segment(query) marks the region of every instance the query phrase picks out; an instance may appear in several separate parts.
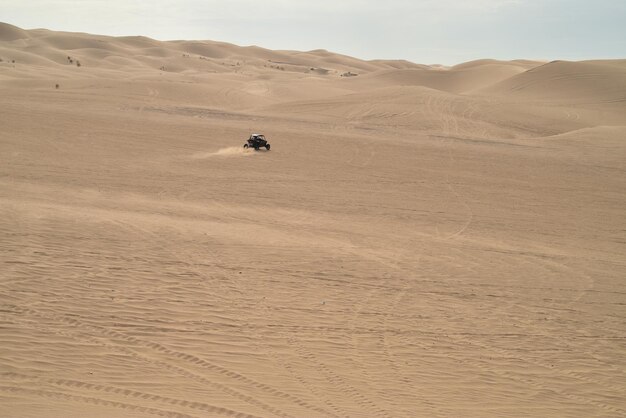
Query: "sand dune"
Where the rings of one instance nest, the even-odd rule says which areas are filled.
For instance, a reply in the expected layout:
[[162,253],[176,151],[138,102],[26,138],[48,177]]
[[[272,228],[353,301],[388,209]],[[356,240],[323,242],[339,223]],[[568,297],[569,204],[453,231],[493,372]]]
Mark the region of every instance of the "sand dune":
[[36,30],[26,31],[1,22],[0,40],[11,41],[27,38],[28,44],[16,45],[15,51],[27,52],[35,47],[39,48],[37,55],[48,57],[53,54],[56,58],[51,60],[64,65],[67,53],[73,53],[81,59],[94,58],[90,65],[97,68],[102,64],[100,60],[105,57],[135,58],[140,62],[152,61],[165,59],[158,68],[172,66],[172,60],[166,59],[180,58],[182,54],[188,58],[203,59],[212,63],[218,62],[223,67],[222,71],[228,71],[232,67],[242,66],[244,61],[250,66],[302,72],[318,69],[326,69],[333,72],[367,72],[393,68],[419,68],[424,67],[404,61],[389,61],[381,60],[368,62],[322,50],[306,52],[286,51],[273,51],[255,46],[243,47],[221,42],[205,41],[178,41],[162,42],[140,36],[118,37],[108,37],[85,34]]
[[624,101],[626,97],[626,61],[622,60],[607,61],[579,62],[556,61],[535,68],[486,88],[487,93],[511,96],[523,96],[531,98],[560,101],[592,102],[613,101]]
[[490,66],[487,65],[476,68],[460,70],[451,69],[446,71],[435,71],[428,69],[418,69],[396,70],[385,72],[379,72],[366,79],[363,83],[378,82],[392,86],[422,86],[453,93],[467,93],[498,82],[525,71],[518,67],[509,65],[503,66]]
[[28,32],[17,27],[6,23],[0,22],[0,41],[6,42],[7,41],[14,41],[20,39],[28,38]]
[[421,86],[457,94],[472,92],[498,83],[542,64],[538,62],[515,62],[505,62],[493,60],[479,60],[444,69],[427,66],[391,69],[386,71],[382,69],[367,74],[363,77],[350,81],[360,87],[375,86],[383,87],[410,86]]
[[485,66],[497,66],[495,65],[510,67],[515,67],[526,70],[529,70],[539,66],[546,63],[545,62],[528,60],[520,60],[504,61],[489,59],[481,59],[458,64],[450,68],[456,70],[464,70],[482,67]]
[[[577,417],[626,415],[626,284],[626,176],[626,106],[625,61],[552,62],[479,60],[450,67],[381,60],[365,61],[325,51],[275,51],[211,41],[159,41],[140,36],[118,37],[24,29],[0,22],[0,411],[5,417],[326,417]],[[244,152],[242,144],[253,131],[267,134],[272,151]]]

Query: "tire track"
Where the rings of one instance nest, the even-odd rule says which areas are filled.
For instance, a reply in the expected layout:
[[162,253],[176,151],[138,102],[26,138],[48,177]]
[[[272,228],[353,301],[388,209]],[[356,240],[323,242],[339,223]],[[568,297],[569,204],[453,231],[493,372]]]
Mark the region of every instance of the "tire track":
[[[168,404],[197,410],[214,414],[218,414],[238,418],[259,418],[258,416],[244,413],[227,408],[220,407],[202,402],[198,402],[168,397],[130,389],[126,389],[114,386],[91,383],[77,380],[67,379],[44,379],[32,377],[22,374],[10,373],[0,373],[3,378],[8,379],[35,381],[66,388],[88,389],[96,392],[122,395],[127,397]],[[100,399],[109,402],[102,398],[91,398],[94,399]]]
[[[388,331],[387,326],[388,319],[402,296],[406,291],[407,284],[401,288],[397,288],[390,285],[384,286],[393,280],[393,275],[389,273],[385,273],[384,285],[373,289],[369,291],[367,297],[363,299],[353,313],[351,321],[353,325],[348,332],[352,341],[351,348],[355,355],[352,359],[359,353],[355,333],[359,317],[366,303],[372,299],[383,303],[384,306],[392,308],[385,311],[381,312],[382,320],[382,326],[380,330],[374,329],[368,334],[372,335],[376,335],[383,352],[386,361],[394,372],[391,378],[396,380],[401,384],[406,383],[405,379],[398,380],[403,373],[396,363],[393,354],[390,349],[387,338]],[[382,266],[388,271],[390,270],[404,272],[399,265],[407,252],[408,243],[405,243],[399,251],[396,251],[391,259],[371,254],[369,257],[365,257],[371,250],[358,252],[360,256],[366,259]],[[384,303],[386,298],[380,296],[381,290],[391,290],[396,292],[397,297],[395,302],[391,303]],[[431,413],[433,410],[431,402],[422,398],[421,400],[422,404],[429,408]],[[360,368],[365,376],[369,376],[365,365],[361,364]]]
[[[459,127],[457,118],[453,116],[454,110],[454,102],[443,98],[439,99],[435,99],[435,103],[433,105],[433,99],[430,95],[426,104],[428,110],[440,120],[442,127],[442,132],[444,137],[454,136],[459,134]],[[450,180],[449,170],[445,170],[445,182],[448,189],[465,208],[469,215],[467,219],[459,230],[443,237],[445,241],[459,236],[464,233],[474,220],[474,213],[467,202],[456,189]],[[451,165],[455,167],[456,161],[451,151],[450,141],[442,141],[448,154]]]
[[[482,344],[477,343],[461,336],[456,336],[455,339],[468,343],[470,342],[481,347],[484,350],[491,350],[508,357],[513,357],[528,364],[534,364],[551,371],[553,373],[560,373],[577,380],[593,384],[594,386],[603,387],[620,394],[620,388],[616,386],[590,378],[580,373],[569,371],[556,371],[543,362],[526,357],[520,356],[515,352],[511,350],[501,349]],[[605,410],[613,412],[623,412],[621,409],[597,400],[587,398],[587,397],[572,394],[562,390],[554,389],[553,391],[557,392],[563,396],[599,407]],[[533,381],[535,386],[550,389],[539,383]],[[515,375],[505,373],[504,376],[511,378]],[[396,303],[400,301],[403,296],[399,294]],[[524,309],[521,305],[514,303],[514,305]],[[502,314],[506,314],[502,309],[498,309]],[[444,122],[445,125],[450,126],[450,122]],[[463,231],[468,226],[466,225],[459,233]],[[583,296],[581,293],[577,299]]]
[[[407,266],[403,267],[404,261],[409,253],[415,259],[415,254],[409,252],[407,248],[411,247],[412,242],[406,242],[402,247],[401,251],[396,253],[396,257],[391,264],[384,264],[388,268],[394,270],[400,274],[403,278],[404,284],[401,289],[396,292],[395,299],[390,303],[383,304],[390,307],[383,315],[382,324],[382,330],[378,333],[379,337],[379,342],[382,348],[386,360],[394,374],[394,379],[401,385],[409,384],[413,381],[406,375],[403,367],[398,365],[398,362],[389,342],[389,330],[388,323],[395,310],[405,296],[415,288],[417,282],[409,279],[415,274],[415,269]],[[435,402],[423,396],[413,393],[413,399],[419,399],[421,405],[427,409],[429,416],[453,416],[454,412],[441,407],[435,404]],[[422,258],[424,254],[421,251],[414,261],[414,266],[419,266]],[[387,282],[391,280],[390,277]]]
[[[606,411],[619,414],[623,416],[626,415],[626,409],[613,406],[601,401],[570,393],[564,390],[550,387],[530,378],[525,378],[507,371],[502,371],[495,368],[486,367],[482,362],[476,360],[472,360],[468,357],[464,357],[459,361],[464,362],[470,362],[489,373],[495,374],[515,381],[530,385],[548,392],[555,393],[563,397],[600,408]],[[551,368],[520,356],[509,350],[501,349],[484,344],[479,343],[474,340],[470,340],[458,335],[451,337],[457,341],[470,342],[474,345],[480,346],[481,348],[495,352],[506,357],[518,359],[530,364],[535,364],[540,366],[553,373],[556,372]],[[562,371],[558,372],[577,379],[581,379],[581,377],[578,373],[572,372]],[[619,393],[623,393],[623,388],[611,388]],[[594,380],[583,379],[581,380],[598,385]]]
[[378,407],[378,405],[373,402],[361,393],[342,377],[337,374],[333,371],[325,364],[319,360],[316,355],[304,347],[295,337],[291,337],[289,342],[296,347],[295,349],[300,355],[304,359],[316,365],[325,377],[327,381],[343,391],[343,393],[349,396],[362,407],[366,410],[369,410],[375,412],[375,416],[392,417],[388,412]]
[[[374,289],[368,293],[368,298],[376,301],[389,308],[381,313],[382,319],[381,329],[370,333],[377,336],[377,339],[381,347],[385,361],[393,372],[392,379],[397,380],[401,384],[406,383],[401,377],[403,373],[394,358],[389,346],[387,337],[388,331],[388,320],[398,303],[406,292],[408,280],[405,277],[405,285],[398,289],[390,285],[391,280],[393,280],[393,274],[387,273],[383,283],[388,286],[383,290],[388,290],[392,289],[396,294],[396,299],[390,303],[384,301],[388,300],[380,295],[383,288]],[[406,273],[403,269],[399,267],[402,259],[404,259],[409,243],[405,243],[398,252],[395,253],[393,258],[389,260],[384,259],[380,257],[369,257],[368,259],[383,266],[388,271],[396,271],[402,273]],[[352,321],[354,325],[350,333],[353,339],[358,317],[363,306],[362,304],[360,309],[355,312]],[[429,408],[432,414],[431,402],[420,398],[423,405]],[[354,352],[357,352],[356,345],[356,341],[353,345]],[[378,295],[377,297],[373,298],[374,295]]]
[[[511,372],[499,370],[497,367],[489,367],[479,360],[466,356],[460,357],[456,354],[449,357],[453,358],[462,363],[468,363],[483,370],[488,374],[494,374],[512,381],[529,385],[547,392],[553,393],[565,398],[596,407],[621,416],[626,414],[626,410],[606,403],[583,396],[570,393],[564,390],[555,388],[539,382],[535,379],[520,376]],[[445,333],[439,336],[444,337],[457,342],[462,342],[480,347],[485,350],[490,350],[499,354],[507,358],[513,358],[524,361],[530,364],[535,363],[519,356],[509,350],[500,349],[468,339],[462,335]],[[431,348],[414,340],[414,344],[420,345],[423,349],[427,350]],[[544,365],[540,365],[553,374],[558,372],[551,368]],[[577,373],[573,372],[571,373],[563,373],[571,377],[578,378]],[[622,388],[612,387],[613,390],[619,390],[618,394],[623,392]],[[588,383],[599,384],[593,380]]]
[[[311,410],[328,416],[347,415],[334,405],[328,400],[322,401],[333,409],[337,413],[335,414],[311,404],[296,397],[289,395],[292,402]],[[274,352],[274,356],[279,359],[275,362],[285,367],[288,372],[292,375],[307,388],[311,390],[312,386],[306,383],[306,380],[295,372],[295,368],[285,364],[285,360],[278,357]],[[144,235],[149,235],[153,237],[155,241],[160,242],[164,241],[160,236],[148,231],[126,223],[121,221],[115,221],[116,224],[130,229],[139,231]],[[279,392],[275,392],[268,386],[259,386],[263,384],[253,383],[247,380],[247,383],[265,390],[276,395]],[[169,351],[165,351],[166,354],[171,355],[187,360],[191,360],[191,357],[189,357]],[[177,257],[188,269],[193,269],[193,265],[183,261],[181,257],[174,252],[169,252]],[[163,351],[163,347],[147,343],[153,348]],[[234,376],[224,369],[217,370],[232,377]],[[319,398],[319,393],[315,390],[311,391],[316,398]],[[224,288],[227,293],[233,292],[231,288]],[[203,273],[196,271],[196,275],[204,277]],[[264,408],[280,415],[281,413],[266,408]],[[208,367],[207,363],[200,363],[201,366]],[[166,248],[166,244],[162,244],[162,248]],[[233,282],[238,287],[238,282]],[[284,395],[279,395],[284,398]],[[130,353],[131,355],[137,353]],[[282,415],[286,415],[284,412]]]
[[8,393],[33,395],[56,400],[80,402],[101,406],[107,406],[115,408],[150,414],[168,418],[199,418],[194,416],[171,411],[148,407],[116,401],[111,401],[98,398],[77,395],[73,395],[61,392],[57,392],[48,390],[43,390],[29,389],[12,386],[0,385],[0,390]]
[[[354,401],[366,410],[369,409],[376,411],[376,416],[380,416],[389,417],[390,415],[385,411],[381,409],[351,385],[343,378],[332,371],[328,366],[323,363],[312,353],[307,349],[292,335],[287,335],[280,331],[284,339],[293,347],[296,354],[304,360],[313,364],[323,378],[336,387],[340,389],[345,393],[349,394]],[[338,407],[331,401],[326,396],[321,399],[338,414],[342,416],[351,416],[342,408]],[[260,301],[259,304],[267,311],[269,311],[269,307],[266,302]],[[298,381],[304,382],[308,381],[303,376],[299,375]],[[305,386],[311,388],[311,385],[305,383]],[[289,369],[294,368],[289,365]]]
[[[446,333],[447,337],[477,346],[486,351],[490,351],[498,354],[504,357],[514,358],[529,364],[533,364],[540,367],[554,375],[564,375],[576,380],[592,384],[597,387],[602,387],[617,393],[621,393],[624,389],[609,383],[588,377],[583,374],[572,371],[555,369],[549,364],[544,361],[539,360],[525,356],[521,356],[518,352],[511,349],[502,348],[487,344],[482,343],[475,339],[468,338],[467,335]],[[508,317],[511,308],[514,307],[532,314],[536,313],[528,307],[512,301],[506,307],[499,304],[493,307],[492,312],[498,313],[504,317]],[[560,341],[561,344],[569,345],[570,341],[556,334],[550,334],[550,337]],[[605,362],[593,353],[586,351],[578,351],[602,363]],[[540,262],[553,265],[560,265],[568,270],[570,268],[561,263],[551,262],[543,260],[539,260]],[[596,329],[602,329],[612,335],[614,335],[614,331],[599,326],[595,326]],[[622,373],[624,372],[609,365],[609,367],[615,371]],[[581,332],[581,329],[572,329],[571,333]],[[590,400],[599,406],[601,402]],[[519,322],[525,329],[528,325]],[[594,336],[588,335],[589,339]],[[612,408],[609,404],[607,407]],[[536,261],[531,264],[536,264]]]
[[[328,406],[338,415],[347,415],[346,411],[343,411],[327,398],[321,397],[320,393],[311,385],[303,375],[296,372],[297,368],[287,362],[287,361],[284,357],[279,355],[270,348],[272,347],[267,347],[266,352],[270,353],[274,359],[275,362],[284,368],[299,382],[312,393],[315,397]],[[237,280],[232,283],[239,288],[241,294],[247,294],[246,289],[241,288]],[[351,255],[363,256],[361,252],[353,251],[347,251]],[[381,262],[380,257],[373,256],[365,258],[370,259],[370,258],[379,263]],[[334,415],[329,412],[322,409],[321,411],[327,415]],[[146,234],[152,234],[148,231],[141,231]],[[285,339],[290,342],[290,337],[288,336]],[[363,367],[360,368],[364,371],[367,370]],[[269,305],[264,307],[269,310]],[[374,157],[372,153],[370,157]]]
[[[289,400],[301,406],[310,405],[306,402],[294,396],[281,391],[196,356],[170,349],[158,343],[147,341],[112,330],[100,326],[85,324],[75,319],[53,314],[46,314],[30,308],[23,308],[13,305],[3,304],[5,310],[10,310],[16,313],[25,313],[43,319],[53,319],[89,333],[89,338],[82,335],[71,336],[79,340],[86,340],[95,344],[119,351],[151,364],[163,367],[178,374],[196,381],[212,386],[229,394],[245,402],[278,416],[289,417],[287,413],[220,383],[208,379],[203,376],[171,363],[173,357],[191,365],[195,369],[199,367],[246,384],[250,386],[284,399]],[[161,355],[166,356],[167,360],[157,360],[133,349],[115,344],[104,343],[92,334],[115,339],[120,339],[134,345],[139,345]]]
[[[383,330],[379,335],[379,340],[383,350],[383,353],[390,368],[393,372],[397,381],[402,385],[411,384],[412,380],[404,371],[403,367],[398,365],[398,361],[389,341],[389,333],[387,326],[389,315],[385,315],[383,318]],[[413,394],[414,399],[419,399],[421,405],[427,409],[428,416],[453,416],[454,414],[450,411],[445,411],[434,402],[418,393]],[[391,306],[397,306],[410,290],[412,285],[407,285],[403,290],[398,293],[395,299],[391,304]]]
[[[298,405],[315,412],[323,414],[327,416],[340,416],[346,414],[327,399],[320,400],[336,412],[335,414],[297,397],[278,390],[262,383],[256,382],[243,376],[236,372],[232,372],[250,381],[245,383],[247,383],[269,392],[276,396],[288,399]],[[285,358],[280,356],[270,347],[267,345],[265,351],[270,354],[274,362],[278,365],[282,367],[308,390],[313,394],[316,399],[320,399],[318,391],[311,391],[312,385],[309,384],[304,376],[295,372],[296,368],[287,362]],[[160,241],[165,241],[160,237],[152,232],[129,224],[125,224],[127,228],[140,231],[144,234],[149,235]],[[233,280],[232,283],[238,290],[240,294],[247,294],[246,289],[242,288],[237,280]],[[193,265],[184,261],[176,252],[170,251],[180,262],[186,263],[187,267],[193,270]],[[253,327],[252,331],[258,337],[253,340],[256,342],[264,340]],[[227,294],[233,292],[233,289],[224,287],[218,280],[218,285],[224,289]],[[195,273],[200,277],[207,277],[201,272],[195,269]],[[230,303],[232,300],[224,298]],[[206,366],[203,362],[198,364]],[[221,368],[221,366],[215,365],[213,366]],[[257,301],[258,305],[262,301]],[[228,373],[220,370],[221,372]]]

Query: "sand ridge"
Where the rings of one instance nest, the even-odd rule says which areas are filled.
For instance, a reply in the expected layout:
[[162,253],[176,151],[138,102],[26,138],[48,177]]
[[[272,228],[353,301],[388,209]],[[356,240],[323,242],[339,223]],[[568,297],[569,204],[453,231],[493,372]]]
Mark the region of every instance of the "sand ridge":
[[[0,385],[0,417],[179,417],[358,416],[379,417],[626,416],[625,286],[626,124],[624,60],[553,62],[480,60],[449,67],[380,60],[366,61],[325,51],[275,51],[211,41],[160,41],[140,36],[119,37],[24,29],[0,22]],[[267,134],[272,151],[243,151],[245,139],[254,132]]]

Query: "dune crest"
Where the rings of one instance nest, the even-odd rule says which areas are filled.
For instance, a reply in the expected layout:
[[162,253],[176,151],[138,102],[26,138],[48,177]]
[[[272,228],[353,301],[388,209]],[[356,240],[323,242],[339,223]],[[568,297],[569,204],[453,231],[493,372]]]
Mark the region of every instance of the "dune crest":
[[27,31],[12,25],[6,23],[0,22],[0,42],[6,42],[11,41],[28,38],[29,36]]

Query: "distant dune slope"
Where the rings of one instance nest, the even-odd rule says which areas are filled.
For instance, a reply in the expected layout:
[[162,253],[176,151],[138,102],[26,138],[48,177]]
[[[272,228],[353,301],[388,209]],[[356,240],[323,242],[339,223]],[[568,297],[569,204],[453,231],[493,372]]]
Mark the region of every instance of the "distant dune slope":
[[[114,70],[126,69],[137,72],[202,74],[219,73],[234,73],[252,76],[272,77],[277,74],[298,74],[341,81],[341,89],[356,92],[391,87],[420,86],[456,94],[480,94],[541,100],[565,100],[579,102],[621,101],[626,95],[626,60],[574,62],[555,61],[547,64],[526,60],[500,61],[487,59],[471,61],[450,67],[421,65],[402,60],[362,60],[321,49],[306,52],[294,51],[274,51],[256,46],[240,47],[229,43],[210,41],[160,41],[141,36],[110,37],[81,33],[58,32],[43,29],[25,30],[6,23],[0,23],[0,60],[39,66],[62,66],[75,65],[77,61],[91,69]],[[306,99],[311,89],[303,89],[301,97]],[[272,98],[277,101],[276,89],[272,89]],[[291,92],[285,100],[295,100]]]
[[12,41],[20,39],[28,38],[29,37],[27,32],[15,26],[5,23],[0,22],[0,42]]
[[583,102],[594,102],[626,100],[626,60],[594,61],[576,62],[556,61],[537,67],[499,82],[482,90],[483,93],[531,98],[551,100],[573,100]]
[[[422,65],[402,60],[362,60],[321,49],[309,51],[275,51],[256,46],[239,46],[223,42],[174,40],[160,41],[142,36],[115,37],[37,29],[26,30],[0,22],[0,82],[5,79],[9,85],[53,86],[62,81],[64,89],[84,89],[92,87],[95,80],[110,80],[97,91],[104,92],[122,81],[132,80],[133,91],[142,91],[154,101],[182,101],[191,106],[242,112],[254,109],[292,119],[324,118],[329,123],[349,122],[350,126],[395,126],[396,130],[437,131],[443,123],[454,135],[510,138],[548,136],[593,126],[619,124],[626,109],[626,60],[571,62],[558,61],[547,63],[525,60],[501,61],[489,59],[475,60],[450,67]],[[163,103],[149,107],[169,114],[181,112],[195,116],[203,110],[171,109]],[[526,106],[526,102],[559,102],[568,108]],[[582,103],[595,103],[593,108],[572,108]]]
[[[112,37],[78,33],[51,31],[43,29],[25,30],[6,23],[0,23],[0,47],[4,47],[3,56],[15,55],[24,63],[35,65],[59,64],[66,65],[68,56],[81,60],[92,68],[110,69],[121,65],[128,66],[149,67],[156,71],[181,72],[188,70],[197,71],[227,72],[240,71],[244,65],[248,68],[260,68],[274,71],[279,70],[288,72],[309,73],[320,75],[332,74],[338,76],[345,72],[364,73],[395,68],[420,68],[424,67],[405,61],[392,61],[386,60],[366,61],[322,50],[316,50],[307,52],[289,51],[274,51],[256,46],[240,47],[229,43],[210,41],[160,41],[141,36]],[[180,58],[190,58],[183,63]]]
[[[504,80],[528,70],[529,65],[522,65],[512,62],[504,62],[492,60],[482,60],[456,66],[446,70],[437,70],[429,67],[396,69],[392,70],[384,70],[369,74],[353,83],[376,84],[380,87],[389,86],[422,86],[443,91],[460,94],[474,91]],[[540,65],[540,62],[533,65]]]
[[412,141],[416,134],[430,134],[436,136],[453,136],[457,138],[504,139],[548,137],[599,124],[623,124],[623,115],[615,104],[597,109],[587,109],[555,106],[550,104],[516,102],[505,98],[500,100],[478,95],[460,95],[423,86],[402,85],[368,90],[324,98],[300,100],[271,104],[256,110],[268,115],[276,115],[297,120],[323,120],[332,125],[345,126],[365,132],[386,128],[395,134],[403,141]]

